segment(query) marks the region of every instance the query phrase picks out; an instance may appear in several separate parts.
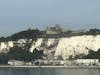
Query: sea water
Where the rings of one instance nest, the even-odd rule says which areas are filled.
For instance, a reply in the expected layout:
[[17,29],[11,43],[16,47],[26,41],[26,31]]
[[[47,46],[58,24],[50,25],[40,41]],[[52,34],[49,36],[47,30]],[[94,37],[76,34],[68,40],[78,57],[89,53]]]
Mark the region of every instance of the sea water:
[[34,68],[32,69],[0,69],[0,75],[100,75],[100,69],[56,69],[52,68],[54,69],[50,68],[49,69],[47,68]]

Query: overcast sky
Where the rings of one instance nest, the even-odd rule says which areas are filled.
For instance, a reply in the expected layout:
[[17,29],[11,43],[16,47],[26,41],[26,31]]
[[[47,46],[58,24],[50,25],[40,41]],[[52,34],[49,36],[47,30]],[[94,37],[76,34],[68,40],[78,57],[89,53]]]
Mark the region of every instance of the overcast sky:
[[35,28],[43,29],[47,27],[46,26],[50,25],[61,24],[62,27],[68,29],[77,29],[94,28],[100,28],[100,0],[0,0],[0,37],[3,36],[10,35],[16,32],[30,28],[30,27]]

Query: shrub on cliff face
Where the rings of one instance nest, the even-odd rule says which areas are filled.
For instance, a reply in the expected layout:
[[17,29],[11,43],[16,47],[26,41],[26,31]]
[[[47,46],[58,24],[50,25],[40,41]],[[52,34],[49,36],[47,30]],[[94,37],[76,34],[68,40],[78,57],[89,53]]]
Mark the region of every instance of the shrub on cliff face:
[[8,54],[4,53],[0,53],[0,64],[7,64],[9,59],[9,58]]
[[37,49],[34,49],[33,54],[33,58],[36,59],[42,59],[42,58],[44,55],[43,50],[38,51]]
[[9,58],[12,59],[19,60],[27,62],[28,61],[32,61],[38,59],[42,59],[43,53],[43,51],[42,50],[38,51],[36,48],[33,52],[34,53],[29,52],[29,51],[17,46],[16,46],[12,48],[11,47],[8,53]]
[[95,51],[90,50],[88,55],[83,58],[90,59],[99,59],[100,61],[100,48],[99,50],[95,52]]
[[8,53],[10,59],[12,59],[24,61],[31,61],[32,59],[33,54],[28,51],[27,51],[20,47],[14,46],[16,47],[10,48],[10,49]]

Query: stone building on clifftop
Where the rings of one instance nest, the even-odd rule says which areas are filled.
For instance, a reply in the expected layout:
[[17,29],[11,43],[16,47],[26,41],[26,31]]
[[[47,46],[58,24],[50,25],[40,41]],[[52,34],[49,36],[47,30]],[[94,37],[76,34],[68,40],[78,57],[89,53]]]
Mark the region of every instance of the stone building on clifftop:
[[62,27],[61,29],[60,25],[55,25],[54,27],[50,27],[48,26],[46,30],[46,34],[52,34],[50,35],[56,34],[60,34],[62,31]]

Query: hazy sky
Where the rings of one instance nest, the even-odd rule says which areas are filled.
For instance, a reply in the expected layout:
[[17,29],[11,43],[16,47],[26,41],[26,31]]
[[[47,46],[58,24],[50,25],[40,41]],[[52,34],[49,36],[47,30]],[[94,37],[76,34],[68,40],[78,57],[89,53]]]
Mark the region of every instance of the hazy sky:
[[0,36],[3,36],[12,34],[19,31],[27,29],[31,27],[34,28],[38,28],[42,29],[49,25],[61,24],[62,27],[68,29],[75,29],[92,28],[100,28],[100,0],[0,0]]

